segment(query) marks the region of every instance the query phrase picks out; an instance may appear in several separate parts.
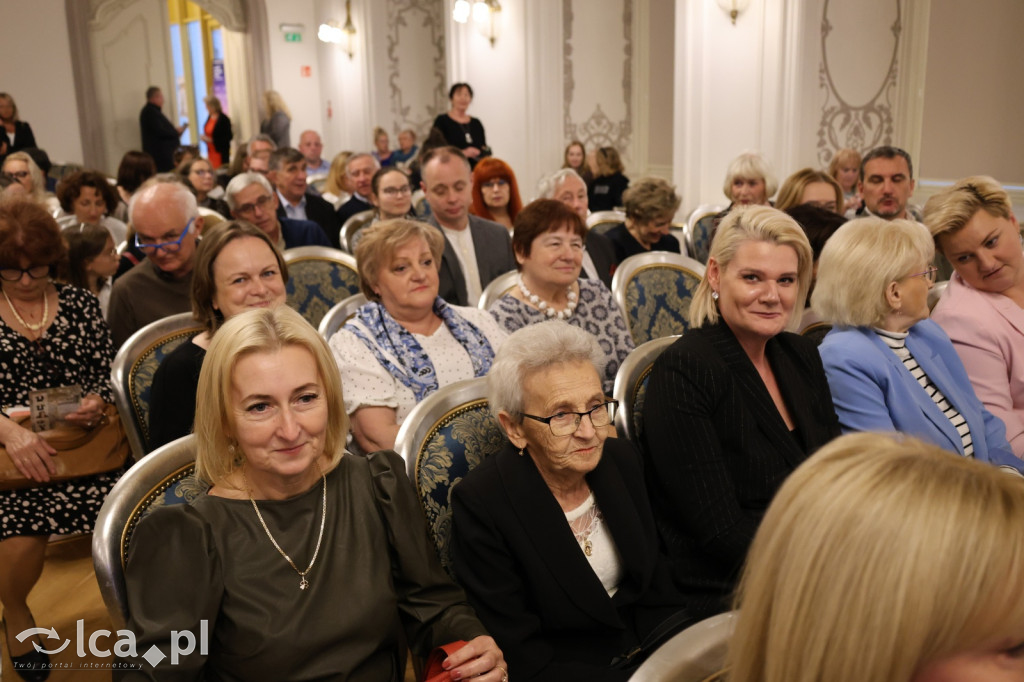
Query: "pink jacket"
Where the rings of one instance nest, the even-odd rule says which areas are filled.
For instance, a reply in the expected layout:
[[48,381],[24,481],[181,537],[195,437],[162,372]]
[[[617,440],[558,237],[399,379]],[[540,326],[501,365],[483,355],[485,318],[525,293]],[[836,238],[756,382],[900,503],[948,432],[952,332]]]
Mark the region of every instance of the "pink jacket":
[[952,340],[978,396],[986,408],[1005,422],[1007,439],[1017,457],[1024,457],[1024,309],[1005,295],[976,291],[954,273],[944,294],[932,314],[932,319],[939,324]]

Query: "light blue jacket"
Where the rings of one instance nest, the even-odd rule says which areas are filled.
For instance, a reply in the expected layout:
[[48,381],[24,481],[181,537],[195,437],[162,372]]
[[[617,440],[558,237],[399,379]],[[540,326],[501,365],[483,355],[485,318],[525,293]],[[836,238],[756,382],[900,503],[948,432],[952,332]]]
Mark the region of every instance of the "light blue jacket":
[[[896,355],[871,328],[836,327],[827,336],[819,348],[829,383],[835,409],[844,432],[873,431],[897,431],[911,435],[962,455],[964,451],[959,433]],[[966,420],[972,436],[975,458],[998,465],[1006,465],[1024,472],[1024,462],[1014,456],[1006,438],[1004,423],[984,408],[974,392],[963,365],[947,335],[932,320],[924,320],[911,327],[905,345],[933,383]]]

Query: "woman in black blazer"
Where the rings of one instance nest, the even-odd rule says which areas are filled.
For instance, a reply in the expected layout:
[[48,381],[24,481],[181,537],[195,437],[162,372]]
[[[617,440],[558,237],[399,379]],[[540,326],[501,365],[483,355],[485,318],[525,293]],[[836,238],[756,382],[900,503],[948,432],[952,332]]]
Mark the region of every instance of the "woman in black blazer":
[[475,468],[453,490],[453,541],[455,570],[481,620],[499,644],[516,680],[624,680],[657,644],[692,621],[671,581],[648,503],[639,454],[628,441],[610,438],[615,403],[604,396],[597,367],[604,364],[593,336],[560,320],[523,327],[504,342],[488,375],[490,402],[511,443]]
[[26,122],[19,119],[17,106],[11,95],[4,92],[0,92],[0,140],[0,164],[8,154],[21,150],[37,148],[37,144],[31,126]]
[[805,458],[840,433],[822,363],[813,341],[785,331],[798,323],[811,280],[812,251],[802,230],[789,216],[768,206],[754,206],[729,213],[714,237],[706,274],[690,306],[691,329],[660,356],[652,370],[642,414],[647,479],[658,527],[669,554],[675,581],[699,618],[725,610],[750,542],[777,488]]
[[211,95],[204,99],[209,115],[203,130],[203,140],[207,143],[209,160],[214,169],[230,164],[230,152],[233,133],[230,118],[223,113],[222,106],[219,98]]

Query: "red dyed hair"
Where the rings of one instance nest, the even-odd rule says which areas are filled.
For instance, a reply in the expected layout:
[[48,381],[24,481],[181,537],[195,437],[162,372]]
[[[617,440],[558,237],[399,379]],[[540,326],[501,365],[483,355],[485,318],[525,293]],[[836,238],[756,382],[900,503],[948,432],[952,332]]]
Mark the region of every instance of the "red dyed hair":
[[500,178],[505,180],[509,183],[510,191],[510,197],[507,209],[510,220],[514,221],[522,207],[522,203],[515,175],[510,166],[500,159],[493,157],[486,157],[477,164],[472,175],[473,180],[471,214],[493,221],[494,217],[484,202],[481,189],[483,184],[493,179]]

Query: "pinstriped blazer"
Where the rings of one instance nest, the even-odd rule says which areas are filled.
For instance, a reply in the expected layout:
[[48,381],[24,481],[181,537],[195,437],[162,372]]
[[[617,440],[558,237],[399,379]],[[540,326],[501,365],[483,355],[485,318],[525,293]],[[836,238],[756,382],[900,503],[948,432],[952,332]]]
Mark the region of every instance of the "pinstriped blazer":
[[725,610],[738,573],[763,514],[781,483],[807,456],[841,433],[821,360],[814,342],[791,333],[782,333],[767,342],[766,354],[796,427],[791,434],[758,373],[728,326],[722,322],[687,332],[658,358],[652,371],[642,414],[647,481],[658,528],[669,554],[677,586],[690,597],[698,618]]

